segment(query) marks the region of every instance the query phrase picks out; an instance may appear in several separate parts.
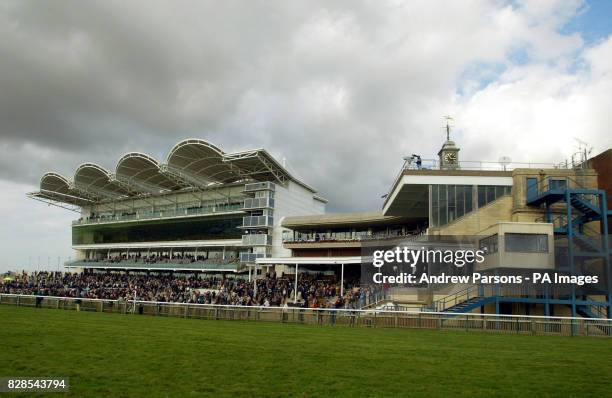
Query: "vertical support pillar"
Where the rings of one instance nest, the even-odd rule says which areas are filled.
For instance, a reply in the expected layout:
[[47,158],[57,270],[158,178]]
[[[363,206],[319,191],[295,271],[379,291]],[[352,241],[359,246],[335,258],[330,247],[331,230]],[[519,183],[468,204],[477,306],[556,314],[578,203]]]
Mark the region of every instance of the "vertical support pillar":
[[604,264],[607,277],[607,311],[606,313],[608,318],[612,318],[612,275],[611,256],[609,242],[609,237],[608,212],[606,191],[602,190],[600,192],[600,206],[602,218],[602,227],[601,231],[604,254]]
[[344,264],[341,264],[341,276],[340,293],[341,297],[345,296],[344,295],[344,284],[343,286],[344,280]]
[[298,265],[296,262],[295,269],[295,276],[294,295],[294,304],[298,303],[297,302],[298,281]]
[[[568,245],[568,258],[569,262],[570,274],[572,276],[576,275],[575,267],[574,246],[573,215],[571,201],[571,193],[569,189],[567,189],[565,195],[565,199],[567,207],[567,211]],[[572,317],[576,317],[576,293],[575,286],[573,283],[571,286],[571,301]]]

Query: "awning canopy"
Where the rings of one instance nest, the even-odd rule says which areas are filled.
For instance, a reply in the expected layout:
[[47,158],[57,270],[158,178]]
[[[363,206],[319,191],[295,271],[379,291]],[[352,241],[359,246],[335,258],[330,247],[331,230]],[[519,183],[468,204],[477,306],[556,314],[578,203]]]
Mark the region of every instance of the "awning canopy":
[[73,182],[56,173],[46,173],[41,180],[40,191],[30,193],[29,196],[51,201],[80,206],[107,200],[119,200],[142,195],[157,195],[167,192],[189,188],[202,189],[218,185],[246,181],[271,181],[282,185],[292,180],[314,193],[313,189],[295,178],[264,149],[260,149],[231,153],[226,153],[220,148],[202,139],[186,139],[175,145],[168,154],[165,164],[160,164],[151,156],[138,152],[130,152],[120,158],[115,169],[115,174],[94,163],[84,163],[76,169]]
[[161,171],[159,163],[154,159],[148,155],[137,152],[130,152],[122,157],[118,162],[116,168],[116,178],[139,191],[152,194],[160,193],[165,191],[178,190],[189,186],[169,177]]
[[219,148],[210,143],[200,139],[189,139],[180,142],[171,150],[167,158],[167,167],[170,172],[174,172],[189,181],[199,186],[206,186],[212,183],[230,183],[242,179],[241,171],[224,161],[224,152]]
[[74,184],[78,189],[97,196],[105,198],[117,199],[127,197],[133,194],[128,186],[117,181],[111,173],[100,166],[92,163],[85,163],[78,167],[75,173],[74,180]]
[[67,178],[57,173],[52,172],[48,172],[41,177],[40,184],[40,191],[28,194],[32,197],[41,200],[64,203],[75,206],[84,206],[95,202],[94,198],[74,188]]

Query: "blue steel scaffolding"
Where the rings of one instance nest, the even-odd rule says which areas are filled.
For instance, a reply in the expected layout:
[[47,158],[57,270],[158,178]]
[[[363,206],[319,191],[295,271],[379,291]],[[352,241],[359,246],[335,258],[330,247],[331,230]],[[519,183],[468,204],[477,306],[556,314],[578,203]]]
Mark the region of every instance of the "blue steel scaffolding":
[[[432,309],[438,311],[464,313],[480,308],[482,312],[486,304],[494,304],[496,313],[500,314],[500,304],[520,303],[529,305],[542,304],[547,317],[552,315],[551,305],[570,305],[573,317],[580,316],[595,318],[612,318],[612,286],[611,255],[608,232],[608,216],[612,214],[607,208],[606,192],[600,189],[586,188],[573,179],[556,177],[543,179],[528,179],[526,205],[543,208],[545,215],[539,221],[553,224],[555,237],[556,271],[573,276],[582,276],[586,264],[590,263],[602,268],[598,274],[604,278],[600,291],[606,292],[595,296],[607,296],[604,301],[592,299],[583,294],[576,295],[576,286],[572,285],[570,292],[556,293],[545,287],[544,291],[535,294],[527,287],[509,289],[498,286],[472,286],[433,303]],[[601,228],[595,229],[587,224],[598,221]]]
[[[562,179],[550,177],[539,181],[534,179],[528,180],[526,204],[530,206],[545,207],[544,222],[552,223],[557,243],[565,242],[566,251],[562,257],[562,261],[557,263],[557,271],[567,271],[571,276],[581,276],[586,264],[595,260],[602,267],[600,275],[604,276],[607,295],[607,301],[578,300],[576,296],[576,287],[572,284],[571,295],[566,299],[561,301],[571,306],[573,316],[599,317],[604,314],[606,318],[611,318],[612,302],[612,275],[610,267],[610,252],[608,230],[608,214],[606,192],[601,189],[588,188],[571,178]],[[588,224],[593,222],[599,222],[600,229],[591,228]]]

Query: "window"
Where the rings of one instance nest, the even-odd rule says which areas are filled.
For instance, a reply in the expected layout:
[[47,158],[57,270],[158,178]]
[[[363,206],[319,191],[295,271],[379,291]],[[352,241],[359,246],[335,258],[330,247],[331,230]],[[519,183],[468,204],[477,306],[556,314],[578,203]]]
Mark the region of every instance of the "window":
[[485,255],[492,254],[498,252],[498,236],[499,235],[495,234],[493,235],[485,238],[481,240],[480,241],[480,249],[485,251]]
[[531,198],[536,196],[538,192],[538,189],[537,178],[528,177],[526,180],[527,194],[527,198]]
[[480,208],[502,196],[511,193],[511,186],[497,186],[479,185],[478,188],[478,207]]
[[549,185],[551,190],[562,190],[566,189],[567,185],[567,181],[564,179],[552,179],[552,177],[549,181]]
[[510,233],[505,233],[505,252],[545,253],[548,252],[548,235],[544,234],[532,234]]
[[472,185],[431,185],[431,216],[430,225],[435,227],[445,225],[462,216],[472,211]]

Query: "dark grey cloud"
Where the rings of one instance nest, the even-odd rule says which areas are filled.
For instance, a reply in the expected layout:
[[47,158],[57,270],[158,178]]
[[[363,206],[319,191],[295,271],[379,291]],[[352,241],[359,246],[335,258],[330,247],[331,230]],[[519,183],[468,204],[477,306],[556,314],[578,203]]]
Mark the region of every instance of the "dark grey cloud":
[[[328,2],[244,1],[67,1],[59,2],[9,1],[0,7],[0,179],[34,185],[43,171],[54,170],[70,176],[80,162],[95,161],[111,169],[126,150],[144,151],[162,160],[173,144],[185,137],[202,137],[230,151],[264,146],[277,157],[285,158],[293,171],[331,200],[330,210],[367,210],[380,207],[380,195],[386,192],[406,153],[434,154],[442,140],[441,115],[463,106],[457,99],[458,79],[476,63],[508,64],[507,54],[520,43],[528,43],[531,49],[548,44],[532,39],[545,29],[560,49],[576,50],[576,39],[557,34],[548,14],[558,17],[554,5],[549,11],[494,2],[474,1],[469,6],[454,2],[437,3],[345,1]],[[483,137],[478,143],[479,150],[485,151],[495,146],[495,139]],[[563,4],[565,19],[579,6]]]

